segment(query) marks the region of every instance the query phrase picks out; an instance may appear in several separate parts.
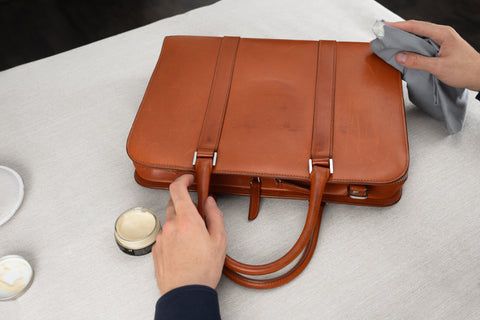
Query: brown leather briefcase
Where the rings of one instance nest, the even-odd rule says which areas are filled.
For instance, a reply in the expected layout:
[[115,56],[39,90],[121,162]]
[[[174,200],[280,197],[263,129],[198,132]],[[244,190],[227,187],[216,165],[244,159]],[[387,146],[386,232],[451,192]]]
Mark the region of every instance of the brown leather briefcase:
[[[261,196],[309,200],[308,216],[300,238],[285,256],[271,263],[255,266],[241,263],[227,256],[224,271],[229,278],[243,285],[255,288],[272,288],[290,281],[305,268],[315,249],[323,208],[326,202],[374,206],[392,205],[400,199],[409,164],[409,153],[400,73],[372,54],[368,43],[256,39],[225,37],[172,36],[165,38],[161,53],[132,127],[127,144],[127,151],[134,164],[136,181],[144,187],[166,189],[173,180],[186,173],[196,174],[196,184],[191,188],[198,191],[199,212],[209,192],[250,196],[249,220],[257,216]],[[295,266],[284,274],[270,279],[260,279],[250,276],[269,274],[280,270],[300,256]]]

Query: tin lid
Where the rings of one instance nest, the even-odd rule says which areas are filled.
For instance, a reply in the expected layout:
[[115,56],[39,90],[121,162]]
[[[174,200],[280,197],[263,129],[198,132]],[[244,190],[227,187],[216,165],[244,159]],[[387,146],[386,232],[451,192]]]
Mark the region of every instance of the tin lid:
[[11,300],[16,298],[23,294],[30,287],[33,277],[33,270],[30,264],[23,257],[15,255],[9,255],[0,258],[0,301],[5,300]]
[[2,195],[0,198],[0,226],[9,220],[13,216],[20,206],[23,200],[24,194],[24,186],[23,181],[19,174],[11,168],[4,166],[0,166],[0,194]]
[[124,248],[134,250],[146,248],[155,242],[157,234],[161,228],[160,222],[153,211],[143,207],[134,207],[122,213],[117,219],[115,223],[115,232],[114,234],[116,242]]

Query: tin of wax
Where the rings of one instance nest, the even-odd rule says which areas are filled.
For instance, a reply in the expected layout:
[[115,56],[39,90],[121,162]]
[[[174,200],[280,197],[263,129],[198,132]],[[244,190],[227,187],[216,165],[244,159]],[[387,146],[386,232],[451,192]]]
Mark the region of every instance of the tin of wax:
[[5,300],[12,300],[17,298],[27,291],[31,284],[33,279],[33,270],[30,264],[23,257],[16,255],[9,255],[0,258],[0,301]]
[[149,209],[142,207],[134,207],[122,213],[117,219],[115,223],[115,240],[120,249],[127,254],[137,256],[146,254],[151,252],[152,247],[155,242],[157,234],[161,228],[160,222],[155,214]]

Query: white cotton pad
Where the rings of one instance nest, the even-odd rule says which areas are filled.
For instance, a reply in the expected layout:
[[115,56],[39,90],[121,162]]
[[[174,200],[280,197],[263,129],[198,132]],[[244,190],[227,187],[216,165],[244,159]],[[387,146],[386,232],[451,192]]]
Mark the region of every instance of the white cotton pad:
[[377,20],[374,25],[373,24],[372,30],[376,37],[382,39],[384,36],[384,25],[385,25],[382,21],[378,20]]
[[0,226],[6,222],[13,216],[20,206],[23,200],[24,194],[24,187],[23,180],[17,172],[10,168],[4,166],[0,166]]

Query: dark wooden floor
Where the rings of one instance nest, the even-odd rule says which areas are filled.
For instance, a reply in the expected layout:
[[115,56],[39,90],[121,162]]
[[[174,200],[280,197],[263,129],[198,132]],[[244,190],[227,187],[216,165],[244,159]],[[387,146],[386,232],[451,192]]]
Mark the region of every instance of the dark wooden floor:
[[[214,3],[219,0],[61,0],[0,0],[0,41],[2,48],[0,52],[0,70],[4,70],[24,63],[52,55],[171,16],[202,6]],[[480,49],[480,0],[377,0],[384,6],[406,19],[420,19],[453,26],[458,32],[478,50]]]

